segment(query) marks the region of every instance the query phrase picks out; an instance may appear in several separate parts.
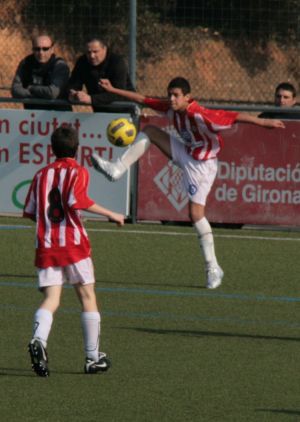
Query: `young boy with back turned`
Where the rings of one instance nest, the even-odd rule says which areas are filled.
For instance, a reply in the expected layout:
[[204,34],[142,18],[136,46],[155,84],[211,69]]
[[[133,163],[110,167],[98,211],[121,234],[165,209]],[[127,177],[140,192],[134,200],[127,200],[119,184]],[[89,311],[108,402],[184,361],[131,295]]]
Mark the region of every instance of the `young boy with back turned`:
[[246,113],[242,113],[220,110],[211,110],[201,106],[191,98],[191,90],[189,82],[184,78],[178,77],[171,80],[167,87],[168,99],[162,99],[147,97],[137,92],[131,92],[113,87],[108,79],[99,80],[99,84],[108,91],[122,96],[128,99],[167,114],[171,126],[175,128],[177,135],[171,135],[156,126],[146,126],[143,131],[139,132],[135,141],[125,152],[122,157],[115,162],[106,161],[96,154],[92,154],[92,163],[95,169],[103,174],[111,181],[118,180],[129,168],[135,162],[143,155],[152,143],[158,147],[163,153],[183,170],[183,182],[189,198],[189,215],[197,233],[204,258],[206,274],[206,287],[212,289],[216,288],[221,284],[224,273],[219,265],[215,254],[213,236],[211,227],[205,216],[205,210],[206,200],[216,176],[217,170],[217,156],[222,146],[221,130],[228,129],[236,122],[247,122],[270,128],[284,128],[284,124],[279,120],[261,119]]
[[105,372],[110,367],[110,362],[105,353],[99,352],[100,332],[100,318],[94,286],[95,281],[90,244],[86,231],[81,220],[80,209],[104,216],[122,226],[124,222],[124,216],[109,210],[95,203],[88,195],[89,174],[86,168],[79,165],[75,158],[79,144],[78,135],[75,129],[69,126],[63,126],[56,129],[51,136],[51,146],[56,158],[54,162],[39,170],[35,175],[28,192],[23,215],[36,222],[36,245],[35,264],[37,268],[39,289],[43,294],[43,299],[34,316],[33,337],[28,346],[33,369],[41,377],[49,376],[48,360],[46,348],[53,320],[53,316],[59,306],[63,285],[65,281],[73,285],[82,308],[81,319],[86,359],[84,367],[85,373]]

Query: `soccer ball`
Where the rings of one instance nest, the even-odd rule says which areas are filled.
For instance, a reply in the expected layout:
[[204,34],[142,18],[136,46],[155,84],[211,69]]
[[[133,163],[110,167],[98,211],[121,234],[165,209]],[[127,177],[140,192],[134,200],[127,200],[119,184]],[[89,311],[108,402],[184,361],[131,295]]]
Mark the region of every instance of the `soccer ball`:
[[135,140],[136,134],[136,128],[134,124],[129,120],[125,118],[118,118],[111,121],[107,127],[107,136],[110,143],[116,146],[121,147],[125,147],[131,144]]

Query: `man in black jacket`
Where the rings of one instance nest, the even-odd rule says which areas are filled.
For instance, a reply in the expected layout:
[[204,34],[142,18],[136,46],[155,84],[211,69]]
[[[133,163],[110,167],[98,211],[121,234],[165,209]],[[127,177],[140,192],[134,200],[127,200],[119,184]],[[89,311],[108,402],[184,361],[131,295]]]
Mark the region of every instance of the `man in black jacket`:
[[[24,98],[47,99],[51,100],[60,99],[67,99],[67,88],[70,72],[68,65],[62,58],[58,57],[54,54],[54,44],[52,38],[48,35],[43,34],[33,37],[32,42],[32,53],[23,59],[18,66],[11,88],[11,93],[14,98]],[[38,104],[24,104],[24,109],[65,110],[71,110],[71,106]]]
[[[91,38],[86,45],[86,53],[79,57],[72,72],[69,84],[69,100],[82,102],[91,105],[95,112],[101,111],[101,106],[108,104],[114,101],[120,101],[125,100],[121,97],[106,91],[99,85],[99,80],[104,78],[109,80],[117,88],[135,91],[130,79],[127,66],[124,59],[119,55],[112,52],[103,40],[96,38]],[[85,85],[87,92],[82,90]]]

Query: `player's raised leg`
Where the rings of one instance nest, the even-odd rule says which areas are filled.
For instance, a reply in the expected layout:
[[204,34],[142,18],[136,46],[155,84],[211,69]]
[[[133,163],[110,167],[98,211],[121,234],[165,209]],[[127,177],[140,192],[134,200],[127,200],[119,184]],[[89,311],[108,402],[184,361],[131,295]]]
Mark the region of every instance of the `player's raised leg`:
[[120,179],[123,175],[130,167],[134,163],[146,152],[150,145],[150,142],[148,137],[144,132],[140,132],[137,136],[133,144],[130,146],[128,148],[123,155],[114,162],[112,162],[105,160],[97,154],[92,154],[91,159],[92,164],[95,169],[96,170],[104,175],[108,180],[113,181]]
[[91,157],[91,161],[94,168],[105,176],[109,181],[115,181],[122,177],[123,174],[129,169],[131,165],[138,161],[148,149],[151,143],[155,144],[164,154],[171,158],[169,134],[154,126],[146,126],[142,132],[139,132],[133,144],[125,151],[123,155],[114,162],[112,162],[105,160],[95,153]]

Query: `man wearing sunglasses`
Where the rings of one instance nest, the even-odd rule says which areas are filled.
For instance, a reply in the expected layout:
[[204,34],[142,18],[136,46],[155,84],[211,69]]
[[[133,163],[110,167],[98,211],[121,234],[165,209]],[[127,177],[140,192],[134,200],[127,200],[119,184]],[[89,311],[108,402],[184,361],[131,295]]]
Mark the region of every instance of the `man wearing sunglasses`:
[[[54,42],[50,36],[44,34],[33,37],[32,42],[32,53],[23,59],[20,63],[18,67],[12,84],[11,93],[14,98],[28,98],[54,100],[57,99],[67,99],[66,90],[70,72],[68,65],[62,58],[58,57],[54,54]],[[46,104],[24,104],[24,109],[65,110],[71,110],[71,106]]]

